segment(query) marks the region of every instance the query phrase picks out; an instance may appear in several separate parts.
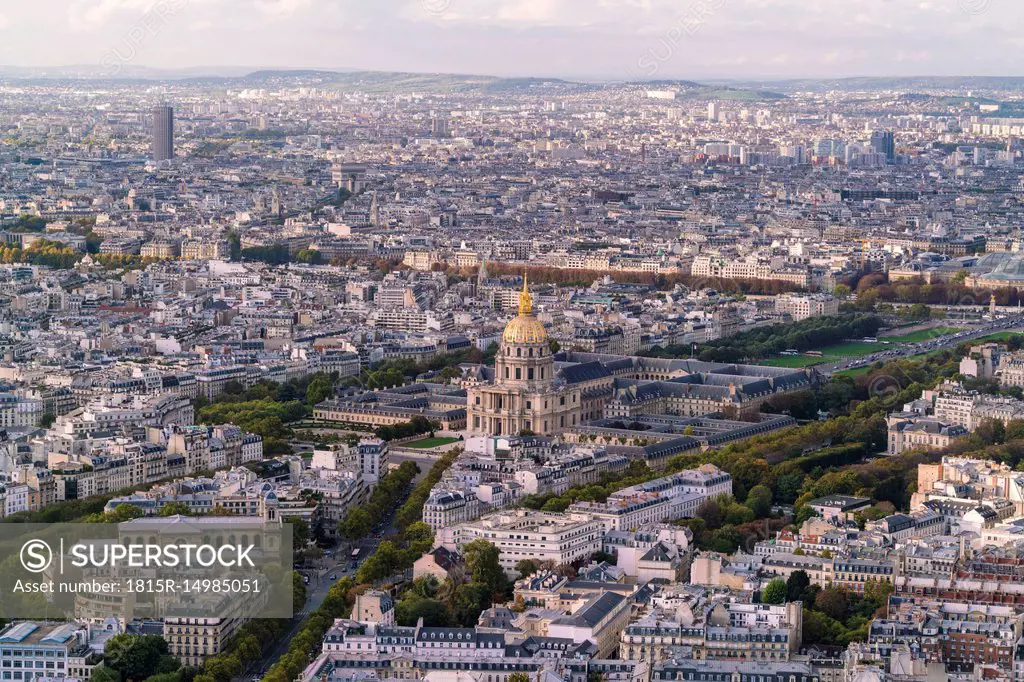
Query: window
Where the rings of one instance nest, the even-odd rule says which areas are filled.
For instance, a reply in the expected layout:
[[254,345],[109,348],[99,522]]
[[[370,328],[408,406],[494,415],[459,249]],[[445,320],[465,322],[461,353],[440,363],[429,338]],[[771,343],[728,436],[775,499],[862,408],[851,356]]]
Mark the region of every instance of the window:
[[527,372],[527,376],[528,380],[532,380],[535,378],[534,375],[534,368],[530,367],[532,368],[528,368]]
[[516,380],[520,380],[522,378],[521,373],[521,368],[517,367],[516,369],[515,367],[515,378]]

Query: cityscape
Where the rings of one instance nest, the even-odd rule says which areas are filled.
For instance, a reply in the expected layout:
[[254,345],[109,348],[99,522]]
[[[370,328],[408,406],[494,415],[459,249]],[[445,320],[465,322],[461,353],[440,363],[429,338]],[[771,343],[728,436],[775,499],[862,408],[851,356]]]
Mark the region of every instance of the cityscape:
[[[560,5],[542,0],[417,0],[393,14],[394,37],[377,37],[376,6],[261,0],[222,33],[237,61],[200,37],[238,0],[82,1],[53,21],[59,46],[39,65],[12,40],[0,82],[0,680],[26,682],[1024,682],[1024,82],[1013,54],[991,61],[1021,9],[992,1],[849,0],[849,18],[807,0],[707,0],[673,10],[660,0]],[[236,552],[237,565],[223,573],[151,570],[168,545]],[[2,8],[0,33],[33,28],[38,8]],[[130,26],[121,42],[97,58],[99,27]],[[319,40],[327,28],[350,34],[334,55]],[[52,538],[74,527],[90,552]],[[917,21],[921,35],[898,42],[903,20]],[[807,57],[819,40],[835,40],[835,52]],[[709,62],[709,41],[736,57]],[[147,562],[113,565],[136,548]],[[849,48],[876,21],[860,53]],[[83,558],[110,557],[106,573]],[[259,576],[241,570],[252,552]],[[27,573],[50,588],[24,588]],[[808,15],[786,24],[795,5]]]

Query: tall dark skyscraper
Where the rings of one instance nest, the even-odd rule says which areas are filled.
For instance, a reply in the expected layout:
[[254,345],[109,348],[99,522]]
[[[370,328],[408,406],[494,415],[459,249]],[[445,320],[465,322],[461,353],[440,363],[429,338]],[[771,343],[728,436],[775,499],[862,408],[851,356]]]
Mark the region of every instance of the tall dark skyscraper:
[[895,163],[895,151],[894,134],[890,131],[874,131],[871,137],[871,146],[873,150],[878,153],[885,154],[887,163]]
[[174,117],[173,108],[168,105],[160,105],[153,110],[153,135],[152,156],[154,161],[160,161],[174,158]]

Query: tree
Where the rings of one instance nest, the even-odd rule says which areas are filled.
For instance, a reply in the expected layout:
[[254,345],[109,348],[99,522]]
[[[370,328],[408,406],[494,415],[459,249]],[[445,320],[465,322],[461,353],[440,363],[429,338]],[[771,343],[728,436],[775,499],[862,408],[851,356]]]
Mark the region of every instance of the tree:
[[144,511],[135,505],[127,504],[118,504],[113,511],[104,513],[101,518],[101,522],[110,523],[120,523],[139,518],[144,515]]
[[449,383],[454,380],[462,378],[463,372],[456,366],[449,366],[441,370],[438,375],[439,380],[444,383]]
[[145,682],[183,682],[181,672],[179,671],[158,673],[146,678]]
[[833,586],[829,586],[821,590],[818,594],[815,600],[815,609],[836,620],[841,621],[846,617],[849,606],[849,596],[845,589]]
[[759,484],[750,489],[746,501],[746,506],[753,511],[755,518],[764,518],[770,515],[772,502],[772,493],[770,488],[763,484]]
[[531,559],[523,559],[516,563],[515,568],[521,578],[526,578],[535,573],[539,567],[537,562]]
[[426,574],[415,580],[409,590],[408,595],[431,599],[435,597],[438,593],[440,588],[440,584],[436,577],[430,574]]
[[252,633],[241,638],[234,649],[240,660],[247,663],[259,659],[262,653],[262,649],[258,638]]
[[476,624],[482,611],[491,606],[493,598],[493,594],[486,585],[476,582],[471,582],[456,587],[449,603],[449,610],[453,626],[472,627]]
[[314,406],[323,402],[334,396],[334,386],[330,379],[321,375],[312,381],[307,388],[305,398],[307,405]]
[[233,654],[224,654],[226,655],[216,656],[208,660],[205,667],[208,674],[212,676],[217,682],[229,682],[241,672],[241,663],[238,657]]
[[293,547],[298,548],[303,548],[311,539],[310,527],[308,522],[303,519],[297,517],[289,516],[286,522],[291,524],[293,535]]
[[787,594],[787,601],[798,601],[802,600],[805,592],[810,585],[809,575],[804,570],[797,570],[790,574],[786,582]]
[[362,507],[355,507],[348,512],[346,516],[339,524],[339,532],[346,540],[353,541],[364,537],[369,534],[373,526],[373,520],[368,511]]
[[117,671],[124,682],[140,681],[158,672],[169,672],[158,668],[162,657],[168,654],[167,642],[161,637],[156,635],[141,635],[121,634],[110,638],[105,644],[105,658],[108,664]]
[[767,604],[782,604],[786,602],[787,598],[787,583],[780,578],[775,578],[761,591],[761,602]]
[[708,528],[712,530],[719,528],[724,522],[724,510],[718,500],[714,499],[708,499],[700,505],[696,512],[696,517],[702,519],[706,522]]
[[449,623],[447,608],[441,600],[416,596],[411,596],[399,601],[395,608],[395,617],[398,624],[402,626],[415,626],[421,617],[425,627],[446,627]]
[[431,527],[422,521],[411,523],[405,530],[404,535],[405,541],[411,545],[427,544],[427,548],[422,551],[426,552],[432,547],[434,538],[434,533]]
[[507,678],[507,682],[531,682],[529,675],[523,672],[514,672]]
[[166,504],[161,507],[159,514],[162,517],[166,517],[178,515],[185,516],[192,516],[193,514],[192,508],[188,505],[179,501],[173,501]]
[[893,585],[886,581],[879,581],[871,580],[864,584],[864,599],[874,602],[877,608],[886,605],[889,597],[894,591]]
[[463,547],[463,554],[470,576],[471,582],[478,583],[486,587],[491,594],[505,591],[507,579],[499,561],[500,550],[494,545],[482,538],[478,538]]
[[120,674],[118,671],[109,665],[101,664],[93,669],[91,677],[91,681],[98,682],[122,682]]

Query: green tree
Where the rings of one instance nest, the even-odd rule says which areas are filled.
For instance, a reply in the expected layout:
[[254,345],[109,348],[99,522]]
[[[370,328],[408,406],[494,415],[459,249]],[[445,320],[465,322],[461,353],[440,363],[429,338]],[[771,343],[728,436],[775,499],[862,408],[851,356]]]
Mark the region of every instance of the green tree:
[[158,673],[146,678],[145,682],[183,682],[181,671]]
[[439,592],[440,584],[436,577],[430,574],[426,574],[415,580],[412,585],[407,595],[420,597],[430,599],[434,598]]
[[168,654],[167,642],[161,637],[156,635],[144,635],[123,634],[114,636],[107,640],[104,650],[106,662],[119,673],[123,682],[140,681],[158,672],[167,672],[158,670],[162,657]]
[[297,517],[289,516],[286,521],[291,524],[293,535],[293,546],[297,549],[303,548],[309,543],[312,538],[309,523],[305,520]]
[[803,599],[805,592],[810,585],[810,580],[808,574],[802,570],[797,570],[790,574],[786,581],[787,595],[787,601],[799,601]]
[[117,670],[109,665],[101,664],[93,669],[91,676],[91,682],[122,682],[120,674]]
[[235,648],[235,652],[238,656],[240,660],[247,663],[259,659],[262,653],[262,649],[259,640],[255,635],[249,634],[239,639],[237,646]]
[[305,401],[307,405],[314,406],[323,402],[334,396],[334,388],[333,384],[329,378],[323,376],[319,376],[310,383],[306,390]]
[[759,484],[750,489],[746,501],[746,506],[752,510],[756,518],[764,518],[770,515],[772,503],[772,493],[770,488],[763,484]]
[[142,509],[134,505],[128,504],[118,504],[112,511],[104,513],[96,518],[91,518],[87,520],[94,522],[113,523],[121,523],[142,517],[144,513]]
[[469,573],[471,581],[485,586],[492,594],[504,592],[507,584],[507,579],[504,572],[499,563],[500,550],[494,545],[482,538],[478,538],[463,547],[463,553]]
[[782,604],[786,602],[787,594],[787,585],[782,579],[777,578],[769,582],[761,592],[761,602],[767,604]]
[[192,516],[193,514],[192,508],[188,505],[179,501],[172,501],[162,506],[159,513],[160,517],[167,517],[176,515],[187,516]]
[[239,658],[234,654],[225,654],[227,655],[217,656],[208,661],[205,667],[207,674],[211,675],[217,682],[229,682],[241,672],[242,667]]
[[368,511],[363,507],[355,507],[350,510],[339,524],[339,532],[345,540],[354,541],[367,536],[372,529],[373,525],[373,520]]
[[814,605],[815,609],[836,620],[841,621],[845,619],[849,606],[849,596],[846,590],[842,588],[833,586],[829,586],[821,590],[816,597]]
[[521,578],[527,578],[538,570],[539,567],[537,562],[531,559],[523,559],[516,563],[515,568]]
[[416,596],[411,596],[399,601],[395,608],[395,617],[398,624],[404,626],[415,626],[421,617],[425,627],[443,627],[449,624],[448,610],[441,600]]

